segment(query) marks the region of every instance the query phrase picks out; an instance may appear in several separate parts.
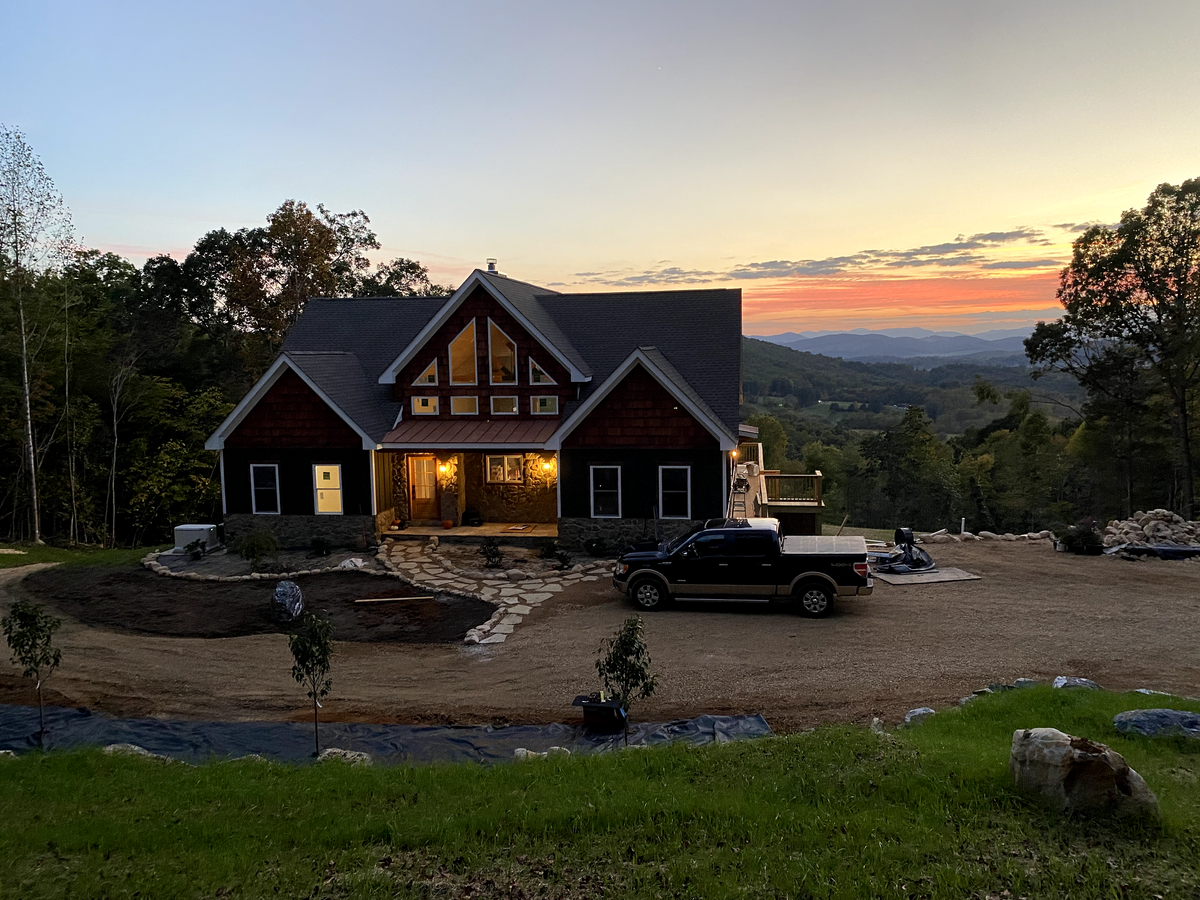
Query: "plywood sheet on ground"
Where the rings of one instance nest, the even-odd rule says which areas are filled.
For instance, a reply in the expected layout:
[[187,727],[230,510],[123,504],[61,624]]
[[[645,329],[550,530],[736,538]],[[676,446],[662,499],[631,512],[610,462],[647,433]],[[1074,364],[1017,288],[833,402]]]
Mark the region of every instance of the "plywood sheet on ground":
[[911,585],[963,581],[980,580],[981,576],[951,567],[949,568],[940,568],[934,572],[901,574],[875,573],[875,577],[887,584],[896,585]]

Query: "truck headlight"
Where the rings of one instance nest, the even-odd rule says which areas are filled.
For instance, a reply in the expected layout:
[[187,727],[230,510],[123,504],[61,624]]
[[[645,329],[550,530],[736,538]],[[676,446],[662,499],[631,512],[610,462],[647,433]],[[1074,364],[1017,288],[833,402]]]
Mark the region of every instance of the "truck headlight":
[[616,575],[622,575],[626,574],[629,570],[630,566],[626,563],[621,563],[619,562],[615,564],[614,573]]

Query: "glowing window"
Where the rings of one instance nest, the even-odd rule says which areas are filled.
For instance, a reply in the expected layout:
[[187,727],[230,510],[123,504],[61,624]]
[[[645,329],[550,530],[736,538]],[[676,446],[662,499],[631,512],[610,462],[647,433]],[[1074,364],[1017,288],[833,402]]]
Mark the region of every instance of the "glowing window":
[[518,413],[517,401],[517,397],[513,396],[500,396],[491,398],[491,412],[495,415],[514,415]]
[[486,457],[486,479],[488,483],[521,483],[523,479],[523,457],[519,455],[496,455]]
[[438,385],[437,361],[435,359],[421,374],[413,383],[414,386],[421,385]]
[[535,415],[553,415],[558,413],[558,396],[535,396],[531,398],[531,413]]
[[413,415],[438,415],[438,400],[437,396],[427,397],[412,397]]
[[473,318],[470,323],[459,333],[451,343],[449,348],[450,362],[450,384],[455,385],[459,384],[472,385],[477,384],[477,366],[476,351],[475,322]]
[[452,415],[478,415],[478,398],[474,396],[456,396],[450,398],[450,411]]
[[530,357],[529,364],[530,370],[529,379],[530,383],[535,385],[540,384],[546,384],[553,385],[558,383],[552,378],[539,366]]
[[489,318],[489,346],[491,373],[490,378],[492,384],[517,384],[517,351],[516,344],[493,322]]
[[314,465],[315,508],[318,515],[342,515],[342,491],[340,481],[340,465]]

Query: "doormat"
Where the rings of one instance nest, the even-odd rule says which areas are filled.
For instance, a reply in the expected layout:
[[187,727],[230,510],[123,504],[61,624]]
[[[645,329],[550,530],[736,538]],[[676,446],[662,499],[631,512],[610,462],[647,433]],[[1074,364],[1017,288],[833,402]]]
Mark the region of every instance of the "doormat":
[[512,532],[522,532],[532,530],[534,526],[531,524],[520,524],[518,525],[512,525],[508,527],[507,531]]
[[933,572],[900,574],[874,573],[874,577],[887,584],[894,585],[911,585],[963,581],[980,580],[981,576],[973,574],[957,568],[941,568]]

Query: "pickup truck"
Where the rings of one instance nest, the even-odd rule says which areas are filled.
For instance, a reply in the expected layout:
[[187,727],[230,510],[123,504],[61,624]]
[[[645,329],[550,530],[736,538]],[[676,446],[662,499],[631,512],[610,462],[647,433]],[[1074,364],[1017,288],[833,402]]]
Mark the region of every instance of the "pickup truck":
[[873,588],[864,537],[780,536],[776,519],[710,520],[679,538],[650,547],[635,548],[622,554],[615,565],[612,584],[643,610],[657,610],[672,600],[739,600],[763,602],[793,599],[802,615],[819,618],[828,615],[837,597],[871,595]]

